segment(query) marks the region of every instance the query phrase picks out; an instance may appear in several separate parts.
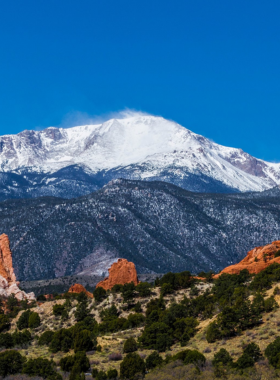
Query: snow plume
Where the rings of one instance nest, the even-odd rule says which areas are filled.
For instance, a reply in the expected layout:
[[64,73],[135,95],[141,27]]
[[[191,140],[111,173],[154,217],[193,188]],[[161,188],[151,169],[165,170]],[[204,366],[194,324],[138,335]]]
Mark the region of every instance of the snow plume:
[[111,119],[124,119],[132,117],[147,116],[151,116],[151,114],[144,112],[126,108],[126,109],[120,111],[101,114],[99,115],[91,115],[85,112],[75,111],[70,112],[65,115],[62,120],[60,124],[55,127],[70,128],[75,126],[90,125],[94,125],[101,124]]

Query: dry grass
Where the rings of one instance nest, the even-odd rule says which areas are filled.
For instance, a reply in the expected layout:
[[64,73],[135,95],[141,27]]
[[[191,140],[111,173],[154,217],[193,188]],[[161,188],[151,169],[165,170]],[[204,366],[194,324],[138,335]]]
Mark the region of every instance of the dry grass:
[[[208,343],[205,336],[207,327],[216,317],[206,320],[200,322],[197,334],[191,339],[186,347],[181,347],[179,343],[172,346],[170,351],[160,355],[164,358],[168,354],[173,355],[187,348],[196,349],[203,353],[207,359],[211,361],[218,350],[223,347],[236,359],[241,355],[244,345],[253,342],[259,345],[262,352],[276,337],[280,335],[280,308],[275,311],[263,316],[263,323],[253,329],[243,332],[242,335],[229,339],[212,343]],[[96,362],[98,369],[106,371],[111,368],[119,369],[121,361],[110,361],[109,356],[114,353],[121,353],[124,358],[123,349],[124,341],[131,336],[138,338],[142,333],[143,327],[123,331],[98,337],[98,343],[102,348],[102,352],[91,352],[87,354],[93,368]],[[76,322],[74,317],[75,307],[78,301],[72,300],[73,307],[70,313],[70,319],[62,322],[60,317],[53,317],[52,307],[56,304],[63,304],[65,300],[54,300],[42,304],[33,309],[40,314],[42,322],[42,326],[35,331],[36,335],[40,335],[44,331],[48,329],[56,331],[59,328],[72,326]],[[96,304],[94,300],[89,300],[89,306],[92,314],[98,322],[102,322],[99,315],[100,310],[115,304],[119,311],[121,317],[126,317],[133,311],[122,311],[123,305],[121,294],[110,294],[109,297],[99,304]],[[21,353],[29,358],[39,357],[52,359],[58,364],[59,360],[66,355],[73,354],[73,350],[67,354],[60,352],[55,354],[49,353],[47,346],[39,346],[35,339],[29,348],[21,351]],[[185,296],[189,297],[190,290],[181,290],[164,298],[167,302],[167,308],[173,301],[180,302]],[[142,306],[143,313],[145,313],[147,304],[151,299],[158,298],[160,294],[160,288],[155,288],[151,297],[139,299]],[[213,285],[201,282],[197,286],[201,294]],[[153,350],[139,349],[138,353],[142,355],[148,356]],[[275,286],[280,287],[280,284],[275,284],[272,289],[266,291],[266,297],[272,296]],[[16,323],[21,313],[12,322],[12,331],[16,330]],[[280,304],[280,296],[275,296],[276,301]]]

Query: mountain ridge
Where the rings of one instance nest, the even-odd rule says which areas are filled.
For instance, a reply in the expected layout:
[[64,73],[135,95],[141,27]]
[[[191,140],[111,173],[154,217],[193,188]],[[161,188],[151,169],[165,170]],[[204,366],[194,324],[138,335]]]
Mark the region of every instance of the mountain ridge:
[[[23,131],[16,135],[0,136],[0,169],[9,176],[18,175],[14,185],[10,178],[2,179],[5,197],[34,197],[42,195],[51,195],[69,198],[85,194],[100,188],[112,179],[123,178],[141,180],[157,180],[169,182],[192,191],[215,192],[234,192],[263,191],[280,184],[280,164],[272,163],[258,159],[239,149],[222,146],[175,123],[160,117],[145,115],[135,115],[120,119],[112,119],[100,124],[74,127],[65,129],[52,127],[39,131]],[[67,177],[71,170],[74,177],[77,169],[83,173],[84,181],[73,179],[68,187],[73,187],[73,191],[67,192],[67,186],[64,182],[70,181]],[[22,182],[27,181],[26,187],[17,185],[17,181]],[[62,171],[68,168],[68,175]],[[19,187],[23,189],[20,195]]]
[[112,181],[101,189],[88,195],[69,200],[51,197],[31,199],[7,200],[0,203],[0,230],[10,236],[11,248],[14,253],[16,275],[21,280],[35,280],[59,277],[82,273],[89,275],[106,273],[109,264],[121,257],[134,262],[139,273],[163,273],[173,271],[189,270],[193,273],[211,270],[218,271],[238,261],[251,249],[279,239],[280,221],[280,196],[262,196],[256,197],[256,193],[248,194],[211,194],[190,192],[174,185],[163,182],[152,182],[121,179]]

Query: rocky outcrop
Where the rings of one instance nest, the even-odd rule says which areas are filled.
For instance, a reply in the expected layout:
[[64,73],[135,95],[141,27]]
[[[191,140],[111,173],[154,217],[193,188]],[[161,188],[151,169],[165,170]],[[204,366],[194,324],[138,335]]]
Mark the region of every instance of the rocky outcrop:
[[69,288],[68,293],[79,293],[84,292],[89,298],[93,298],[93,294],[89,292],[85,289],[83,285],[79,284],[75,284],[73,285]]
[[16,281],[16,277],[14,272],[12,260],[12,253],[10,249],[9,237],[5,234],[0,235],[0,296],[8,297],[13,294],[19,300],[36,300],[34,293],[26,293],[23,291],[18,288],[19,282]]
[[12,254],[10,249],[10,245],[8,236],[6,234],[2,234],[0,237],[0,275],[3,277],[10,283],[16,282],[16,275],[15,277],[12,261]]
[[248,273],[256,274],[260,272],[270,265],[275,262],[280,264],[280,256],[275,258],[276,253],[280,254],[280,240],[264,246],[254,248],[254,249],[248,252],[246,257],[240,262],[234,265],[229,266],[222,270],[219,274],[214,276],[214,278],[220,277],[219,276],[224,273],[233,274],[238,274],[241,270],[246,269],[250,272]]
[[124,284],[133,282],[136,286],[139,283],[136,270],[134,263],[130,262],[129,262],[125,259],[118,259],[117,263],[113,263],[109,270],[109,277],[107,277],[102,281],[97,284],[96,287],[102,287],[106,290],[112,289],[113,285],[119,284],[124,285]]

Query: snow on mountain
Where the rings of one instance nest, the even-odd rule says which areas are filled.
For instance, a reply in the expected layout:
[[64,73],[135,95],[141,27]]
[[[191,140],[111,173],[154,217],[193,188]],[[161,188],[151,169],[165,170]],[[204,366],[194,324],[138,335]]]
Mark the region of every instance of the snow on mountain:
[[[200,183],[210,183],[214,182],[236,191],[262,191],[280,184],[280,164],[270,163],[254,158],[240,149],[226,147],[219,145],[200,135],[196,134],[176,123],[160,117],[138,114],[121,119],[112,119],[101,124],[81,126],[66,129],[50,127],[42,131],[30,131],[26,130],[16,135],[7,135],[0,137],[0,167],[3,172],[9,172],[20,174],[27,172],[48,174],[49,175],[72,165],[81,165],[86,174],[93,176],[102,173],[103,177],[113,178],[117,176],[147,180],[156,179],[174,183],[193,190],[190,183],[199,177]],[[53,179],[44,180],[51,183]],[[198,191],[202,190],[199,184]]]

